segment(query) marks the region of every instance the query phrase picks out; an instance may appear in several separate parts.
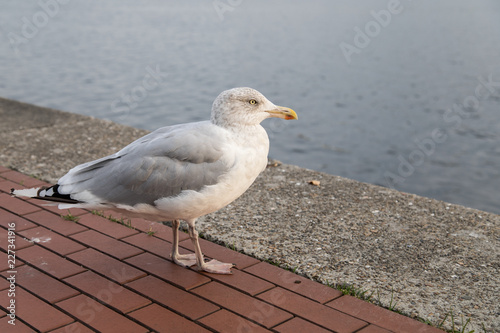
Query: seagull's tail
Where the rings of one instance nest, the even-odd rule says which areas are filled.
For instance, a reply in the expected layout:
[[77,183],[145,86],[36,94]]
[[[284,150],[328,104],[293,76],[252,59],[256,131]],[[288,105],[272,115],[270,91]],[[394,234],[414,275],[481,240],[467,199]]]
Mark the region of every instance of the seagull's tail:
[[11,191],[11,195],[18,197],[26,197],[49,201],[57,203],[76,204],[81,203],[78,201],[73,199],[67,194],[62,194],[58,192],[59,185],[58,184],[48,187],[33,188],[29,189],[24,189],[16,190],[12,188]]

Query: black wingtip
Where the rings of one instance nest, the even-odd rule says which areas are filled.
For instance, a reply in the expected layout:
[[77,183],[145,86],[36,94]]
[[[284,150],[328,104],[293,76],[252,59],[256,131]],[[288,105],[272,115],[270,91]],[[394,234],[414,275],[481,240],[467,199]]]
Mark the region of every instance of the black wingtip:
[[[82,202],[79,201],[71,198],[69,194],[62,194],[58,192],[59,185],[57,184],[48,187],[44,186],[38,189],[36,196],[32,196],[32,198],[41,200],[46,201],[62,203],[77,204]],[[52,193],[47,195],[46,191],[52,189]]]

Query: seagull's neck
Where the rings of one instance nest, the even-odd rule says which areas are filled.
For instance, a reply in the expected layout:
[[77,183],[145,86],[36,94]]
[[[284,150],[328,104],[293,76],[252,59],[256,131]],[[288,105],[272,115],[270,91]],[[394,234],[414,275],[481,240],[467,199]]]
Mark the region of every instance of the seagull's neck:
[[215,125],[224,129],[228,131],[235,141],[239,142],[240,144],[245,145],[249,143],[258,144],[262,144],[269,145],[269,141],[267,133],[265,129],[259,124],[249,125],[241,123],[221,124],[211,122]]
[[265,132],[264,128],[259,124],[250,125],[242,123],[230,123],[232,124],[225,123],[221,124],[215,123],[215,125],[216,125],[234,133],[238,134],[239,133],[243,135],[261,134],[263,130]]

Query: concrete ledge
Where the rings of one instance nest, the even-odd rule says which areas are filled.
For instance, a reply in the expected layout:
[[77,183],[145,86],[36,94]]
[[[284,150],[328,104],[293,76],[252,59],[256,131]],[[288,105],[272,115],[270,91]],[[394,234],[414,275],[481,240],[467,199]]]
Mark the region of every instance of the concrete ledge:
[[[260,259],[271,260],[321,282],[335,284],[348,284],[371,292],[387,306],[393,295],[396,309],[412,316],[426,318],[436,325],[452,310],[457,322],[471,318],[471,324],[466,328],[480,331],[483,323],[487,329],[500,329],[500,312],[498,300],[500,285],[500,216],[464,207],[289,165],[279,165],[267,169],[241,198],[229,206],[200,220],[197,226],[205,237],[228,245]],[[26,104],[0,98],[0,164],[51,182],[55,181],[73,166],[114,152],[147,132],[107,121]],[[312,180],[320,181],[320,186],[309,184]],[[448,318],[444,326],[449,328],[452,324]]]

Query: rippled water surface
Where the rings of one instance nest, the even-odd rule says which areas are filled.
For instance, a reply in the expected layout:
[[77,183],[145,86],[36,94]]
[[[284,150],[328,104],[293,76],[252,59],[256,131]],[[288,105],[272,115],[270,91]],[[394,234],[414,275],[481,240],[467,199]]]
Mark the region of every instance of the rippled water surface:
[[291,107],[299,114],[299,121],[266,120],[264,124],[271,138],[271,157],[304,167],[499,213],[500,173],[500,2],[492,0],[400,1],[365,1],[361,4],[353,1],[140,1],[24,1],[4,0],[0,12],[0,96],[77,113],[85,114],[151,130],[166,125],[209,118],[212,100],[223,90],[236,86],[251,86],[262,92],[274,103]]

